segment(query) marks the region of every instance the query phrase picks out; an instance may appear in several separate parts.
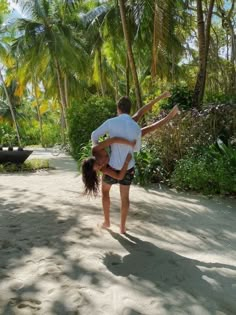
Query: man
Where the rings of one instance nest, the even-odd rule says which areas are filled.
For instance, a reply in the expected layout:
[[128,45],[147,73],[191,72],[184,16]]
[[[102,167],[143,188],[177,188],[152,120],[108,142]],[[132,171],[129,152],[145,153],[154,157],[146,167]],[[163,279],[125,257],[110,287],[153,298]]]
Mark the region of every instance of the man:
[[[117,108],[117,117],[107,120],[93,132],[91,137],[93,144],[97,144],[100,136],[107,134],[111,137],[120,137],[132,141],[136,140],[136,144],[134,151],[139,151],[141,146],[141,130],[137,123],[130,117],[131,103],[129,97],[123,97],[118,101]],[[126,233],[126,221],[129,208],[129,196],[130,186],[134,176],[134,168],[135,162],[133,156],[130,162],[129,161],[128,170],[125,176],[122,180],[117,180],[107,175],[103,175],[102,186],[102,200],[104,215],[104,220],[103,227],[106,228],[110,227],[110,190],[112,185],[118,182],[120,186],[121,208],[120,233]],[[133,151],[132,147],[127,145],[115,143],[111,145],[111,151],[109,165],[112,169],[119,171],[123,166],[128,153]]]

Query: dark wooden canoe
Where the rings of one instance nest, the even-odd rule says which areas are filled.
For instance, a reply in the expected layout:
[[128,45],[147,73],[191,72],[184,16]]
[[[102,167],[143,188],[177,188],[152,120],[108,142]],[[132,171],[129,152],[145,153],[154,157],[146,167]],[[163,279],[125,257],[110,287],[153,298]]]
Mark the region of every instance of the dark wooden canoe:
[[0,164],[12,163],[17,164],[21,164],[30,156],[33,151],[29,150],[17,150],[9,151],[6,149],[2,149],[4,150],[0,150]]

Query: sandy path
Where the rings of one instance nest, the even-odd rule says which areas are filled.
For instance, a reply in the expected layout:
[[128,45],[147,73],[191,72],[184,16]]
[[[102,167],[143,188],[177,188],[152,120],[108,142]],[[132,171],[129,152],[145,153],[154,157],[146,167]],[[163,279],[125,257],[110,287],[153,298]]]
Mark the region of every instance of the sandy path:
[[[43,171],[36,174],[0,175],[0,314],[72,315],[165,315],[174,314],[189,315],[225,314],[236,315],[236,201],[228,199],[210,199],[194,195],[178,194],[173,191],[156,189],[146,189],[133,185],[131,192],[131,207],[128,223],[129,234],[126,238],[118,234],[119,212],[119,198],[118,187],[113,187],[111,216],[113,224],[110,232],[99,229],[96,224],[102,221],[100,199],[90,200],[81,195],[82,189],[81,180],[76,171],[76,164],[69,157],[61,156],[50,161],[58,169],[47,172]],[[50,157],[48,152],[39,151],[40,156]]]

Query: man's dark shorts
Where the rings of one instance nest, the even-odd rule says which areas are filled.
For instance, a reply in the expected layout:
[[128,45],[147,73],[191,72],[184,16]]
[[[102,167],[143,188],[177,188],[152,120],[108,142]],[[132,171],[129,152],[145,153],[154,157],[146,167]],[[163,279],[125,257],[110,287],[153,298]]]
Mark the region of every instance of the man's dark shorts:
[[[135,171],[133,166],[133,168],[129,169],[126,173],[123,179],[121,180],[119,180],[115,179],[108,175],[104,175],[103,178],[103,182],[110,185],[116,184],[118,183],[122,185],[131,185],[131,184],[133,180]],[[109,166],[108,167],[110,168],[118,173],[120,172],[114,169]]]

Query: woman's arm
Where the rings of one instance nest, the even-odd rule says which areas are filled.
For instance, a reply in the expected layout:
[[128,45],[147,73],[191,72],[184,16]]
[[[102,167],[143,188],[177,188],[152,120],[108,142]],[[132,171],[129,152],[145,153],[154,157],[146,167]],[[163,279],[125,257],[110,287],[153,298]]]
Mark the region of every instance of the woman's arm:
[[132,158],[132,157],[131,153],[129,153],[126,158],[126,159],[122,168],[119,172],[117,172],[109,168],[105,168],[104,170],[102,169],[103,174],[109,175],[110,176],[115,179],[120,180],[122,180],[124,177],[127,171],[129,163]]
[[162,99],[170,97],[171,95],[169,91],[167,91],[165,92],[151,101],[147,104],[145,105],[135,113],[132,117],[133,120],[137,122],[137,121],[143,117],[145,113],[146,113],[152,109],[153,105]]
[[134,147],[136,143],[136,140],[132,141],[130,141],[124,138],[116,137],[112,137],[114,138],[109,138],[99,143],[92,148],[92,153],[95,153],[105,148],[110,146],[110,145],[115,143],[128,145],[132,147]]

